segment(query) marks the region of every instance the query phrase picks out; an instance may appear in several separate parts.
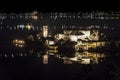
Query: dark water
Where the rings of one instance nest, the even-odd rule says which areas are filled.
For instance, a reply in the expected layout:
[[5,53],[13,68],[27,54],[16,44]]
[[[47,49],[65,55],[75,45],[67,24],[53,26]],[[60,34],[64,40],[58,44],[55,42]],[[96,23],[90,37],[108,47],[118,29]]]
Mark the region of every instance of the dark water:
[[[83,52],[75,53],[75,55],[73,55],[73,57],[66,56],[62,54],[59,55],[56,51],[56,53],[48,51],[44,51],[32,49],[22,49],[10,47],[3,47],[1,48],[0,49],[0,80],[40,80],[58,80],[56,79],[65,80],[119,80],[120,78],[120,53],[118,52],[111,52],[113,53],[105,52],[101,53],[95,52]],[[74,62],[75,58],[73,58],[79,54],[82,60],[83,58],[87,59],[87,61],[86,63],[79,61],[75,61]],[[67,52],[69,52],[68,50]]]

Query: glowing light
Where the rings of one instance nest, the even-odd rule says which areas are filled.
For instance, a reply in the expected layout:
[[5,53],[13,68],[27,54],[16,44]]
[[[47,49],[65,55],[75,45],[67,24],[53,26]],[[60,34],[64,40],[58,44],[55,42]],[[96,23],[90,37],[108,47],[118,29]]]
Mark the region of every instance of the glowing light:
[[55,44],[54,41],[49,41],[49,45],[51,45]]
[[48,64],[48,55],[44,55],[43,58],[43,64]]
[[77,57],[73,57],[75,58],[70,58],[70,60],[74,61],[78,61]]
[[26,25],[26,27],[29,31],[31,28],[31,27],[28,23],[28,25]]
[[14,56],[12,53],[11,57],[13,58]]
[[50,49],[54,50],[58,49],[58,46],[49,46]]
[[33,19],[37,20],[38,17],[36,16],[32,16]]
[[46,37],[48,36],[48,26],[43,26],[43,36]]
[[90,59],[88,58],[82,58],[81,60],[83,61],[80,63],[85,64],[90,64]]
[[71,41],[77,41],[78,40],[77,36],[71,35],[70,37]]
[[25,46],[25,41],[17,39],[15,39],[14,41],[13,39],[13,44],[16,46],[21,47]]
[[57,53],[59,51],[57,50],[49,50],[49,52]]
[[7,58],[7,54],[5,54],[5,58]]
[[20,55],[21,56],[23,56],[22,52]]
[[27,56],[27,54],[24,55]]
[[60,39],[64,39],[64,34],[58,34],[54,36],[56,37],[55,38],[59,40]]
[[19,25],[20,28],[24,28],[26,26],[23,25]]

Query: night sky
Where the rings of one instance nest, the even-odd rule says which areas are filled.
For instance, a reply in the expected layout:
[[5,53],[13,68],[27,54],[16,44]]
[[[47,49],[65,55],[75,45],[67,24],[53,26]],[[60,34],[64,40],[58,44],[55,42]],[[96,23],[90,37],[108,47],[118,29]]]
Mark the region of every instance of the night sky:
[[69,0],[66,1],[62,0],[39,0],[41,1],[37,0],[8,0],[10,1],[6,0],[1,0],[0,7],[1,10],[0,11],[3,12],[17,12],[15,13],[24,12],[29,12],[35,10],[37,10],[41,12],[80,12],[78,11],[86,12],[91,11],[89,12],[94,11],[103,11],[107,12],[112,11],[118,11],[120,10],[119,7],[118,3],[120,2],[111,1],[107,2],[106,2],[102,0],[95,0],[97,1],[92,0],[88,1],[88,0],[77,1]]

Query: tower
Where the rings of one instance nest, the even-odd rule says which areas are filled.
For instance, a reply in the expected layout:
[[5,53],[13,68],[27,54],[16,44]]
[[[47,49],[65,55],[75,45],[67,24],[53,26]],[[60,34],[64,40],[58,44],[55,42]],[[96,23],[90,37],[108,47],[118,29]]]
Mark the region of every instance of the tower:
[[43,36],[46,37],[48,36],[48,26],[43,26]]

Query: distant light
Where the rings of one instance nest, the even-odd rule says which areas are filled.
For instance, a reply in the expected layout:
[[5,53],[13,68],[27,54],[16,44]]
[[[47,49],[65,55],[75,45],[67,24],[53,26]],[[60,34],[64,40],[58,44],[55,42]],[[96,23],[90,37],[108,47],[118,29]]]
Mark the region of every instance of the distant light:
[[37,11],[33,11],[32,14],[33,15],[39,14],[38,13]]
[[24,28],[26,26],[24,25],[19,25],[20,28]]
[[7,58],[7,54],[5,54],[5,58]]
[[36,16],[32,16],[33,19],[37,20],[39,18]]
[[29,31],[31,28],[31,27],[28,23],[28,25],[26,25],[26,27]]
[[12,53],[11,55],[12,59],[14,56]]
[[20,55],[23,56],[22,52]]
[[40,58],[40,54],[38,54],[37,57]]
[[27,56],[27,54],[23,54],[26,56]]

